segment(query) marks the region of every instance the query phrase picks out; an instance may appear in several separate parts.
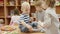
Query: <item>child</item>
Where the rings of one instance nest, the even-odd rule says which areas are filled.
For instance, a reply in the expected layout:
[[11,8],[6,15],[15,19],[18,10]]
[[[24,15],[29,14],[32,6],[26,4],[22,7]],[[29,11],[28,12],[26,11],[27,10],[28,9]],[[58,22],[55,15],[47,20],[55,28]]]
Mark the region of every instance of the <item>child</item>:
[[39,1],[38,0],[35,4],[36,12],[35,13],[35,17],[37,20],[37,21],[41,20],[42,22],[44,17],[44,12],[41,6],[41,2]]
[[46,0],[46,2],[42,4],[42,8],[47,10],[45,10],[44,18],[44,22],[42,24],[40,21],[40,25],[44,28],[45,28],[46,31],[44,32],[47,34],[59,34],[58,30],[57,23],[59,23],[58,16],[57,16],[54,8],[55,0]]
[[14,14],[11,18],[10,25],[14,25],[14,24],[18,25],[19,23],[20,15],[19,17],[19,12],[16,8],[14,11]]
[[30,11],[30,6],[28,2],[23,2],[21,6],[22,15],[21,13],[20,18],[20,24],[19,28],[20,28],[22,32],[32,32],[33,27],[30,25],[30,15],[29,17]]
[[[41,3],[41,1],[36,1],[35,6],[36,10],[35,14],[34,18],[35,17],[37,21],[42,21],[43,23],[44,19],[44,13],[45,13],[42,8]],[[43,33],[44,31],[44,29],[40,27],[40,29]],[[39,25],[38,26],[39,28]]]

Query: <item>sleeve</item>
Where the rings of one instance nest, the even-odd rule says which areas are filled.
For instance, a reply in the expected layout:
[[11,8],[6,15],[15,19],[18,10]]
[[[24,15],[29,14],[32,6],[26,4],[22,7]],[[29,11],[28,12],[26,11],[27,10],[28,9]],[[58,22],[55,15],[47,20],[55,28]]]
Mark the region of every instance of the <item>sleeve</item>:
[[42,25],[44,27],[49,27],[51,24],[51,19],[50,14],[45,14],[44,19],[44,21]]
[[53,20],[56,26],[59,28],[59,24],[60,25],[58,16],[55,11],[54,9],[50,14],[53,15],[51,17],[55,20]]
[[19,22],[21,22],[19,23],[28,28],[31,27],[30,25],[25,23],[24,20],[24,15],[21,15],[20,18]]
[[52,17],[54,18],[55,22],[59,23],[58,15],[56,13],[54,9],[51,13]]
[[34,13],[34,19],[35,17],[37,22],[38,21],[38,17],[37,19],[38,15],[37,14],[39,13],[36,13],[38,12]]
[[12,25],[13,21],[13,15],[11,18],[10,25]]
[[21,25],[22,20],[23,22],[24,20],[23,15],[21,15],[19,21]]

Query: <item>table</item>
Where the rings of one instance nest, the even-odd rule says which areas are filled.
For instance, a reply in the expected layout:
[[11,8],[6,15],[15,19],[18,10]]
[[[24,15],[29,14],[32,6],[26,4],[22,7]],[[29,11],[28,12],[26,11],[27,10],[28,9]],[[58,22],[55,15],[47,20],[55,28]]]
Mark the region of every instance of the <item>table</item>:
[[[25,33],[21,32],[19,28],[17,27],[19,26],[15,26],[17,29],[13,31],[11,31],[12,32],[18,32],[18,34],[46,34],[44,33],[37,32],[33,33]],[[1,31],[1,33],[0,34],[6,34],[8,32],[10,33],[10,31],[5,31]]]

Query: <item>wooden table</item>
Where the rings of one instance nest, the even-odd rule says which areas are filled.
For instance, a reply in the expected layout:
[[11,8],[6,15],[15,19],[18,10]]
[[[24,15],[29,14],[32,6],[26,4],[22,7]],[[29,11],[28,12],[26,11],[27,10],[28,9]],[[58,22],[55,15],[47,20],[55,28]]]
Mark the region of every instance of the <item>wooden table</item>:
[[22,34],[46,34],[44,33],[19,33]]
[[[17,31],[15,32],[18,32],[20,34],[46,34],[44,33],[37,32],[33,33],[25,33],[21,32],[19,28],[17,27],[19,26],[15,26],[17,29],[11,32]],[[2,31],[0,34],[4,34],[5,33],[9,31]]]

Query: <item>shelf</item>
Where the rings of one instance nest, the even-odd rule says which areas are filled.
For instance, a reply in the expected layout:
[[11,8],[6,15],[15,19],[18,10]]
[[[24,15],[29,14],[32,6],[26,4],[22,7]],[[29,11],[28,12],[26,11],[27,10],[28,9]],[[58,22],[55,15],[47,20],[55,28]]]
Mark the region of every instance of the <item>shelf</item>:
[[4,7],[4,6],[0,6],[0,10],[5,8]]
[[60,7],[60,5],[58,6],[55,7]]
[[4,0],[0,0],[0,6],[3,6],[4,4]]
[[6,5],[11,6],[15,6],[16,4],[15,0],[7,0]]
[[6,18],[11,18],[11,16],[7,16]]
[[2,19],[3,23],[1,24],[5,24],[5,18],[1,18],[0,19]]
[[19,7],[17,6],[21,7],[21,5],[16,6]]
[[[16,7],[20,6],[21,8],[21,5],[19,5]],[[35,5],[31,5],[29,6],[33,6]]]
[[2,7],[4,6],[0,7],[0,16],[4,16],[4,7]]
[[8,6],[6,7],[8,11],[16,9],[15,8],[15,6]]
[[6,18],[4,16],[0,16],[0,18]]
[[0,6],[0,7],[4,7],[5,6]]
[[[8,6],[7,9],[7,16],[11,15],[11,12],[15,13],[14,12],[15,6]],[[8,16],[8,18],[9,18],[9,17]]]
[[56,5],[56,6],[60,6],[60,5]]
[[7,5],[8,7],[12,7],[10,6],[14,7],[16,5]]
[[9,26],[11,19],[11,18],[7,18],[7,23]]
[[60,6],[56,6],[56,13],[59,14],[60,14]]

